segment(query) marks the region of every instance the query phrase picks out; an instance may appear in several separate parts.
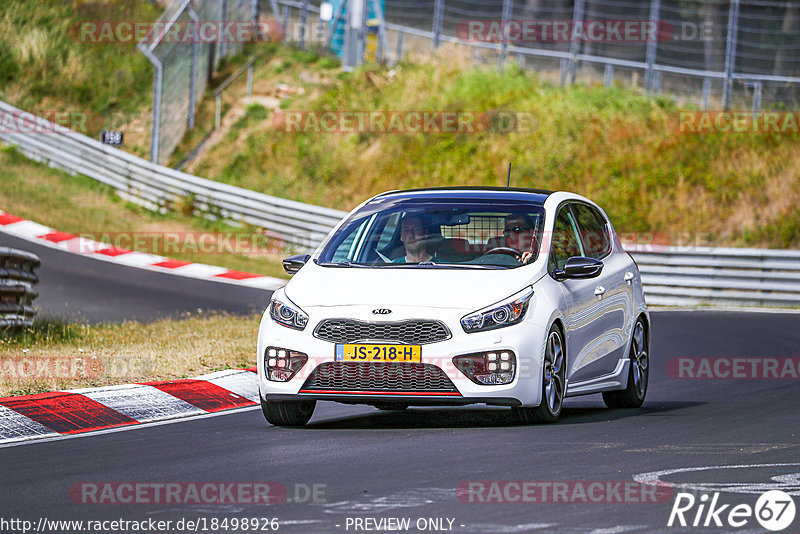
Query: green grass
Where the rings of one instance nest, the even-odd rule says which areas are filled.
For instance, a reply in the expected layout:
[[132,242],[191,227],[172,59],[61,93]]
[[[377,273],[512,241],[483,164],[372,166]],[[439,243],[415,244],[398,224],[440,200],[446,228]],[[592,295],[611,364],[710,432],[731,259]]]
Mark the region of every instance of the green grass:
[[[164,255],[175,259],[222,266],[237,270],[285,278],[286,274],[281,265],[282,253],[269,250],[268,243],[253,227],[236,227],[185,214],[179,210],[188,211],[188,205],[176,206],[177,211],[165,214],[157,214],[124,201],[110,187],[84,176],[74,176],[31,161],[11,147],[2,147],[0,156],[0,209],[17,216],[32,220],[64,232],[76,234],[135,250]],[[204,249],[200,244],[198,232],[237,237],[246,243],[252,242],[260,247],[252,255],[238,249],[229,252],[237,242],[229,240],[226,248]],[[196,236],[193,242],[190,236],[180,241],[180,246],[168,243],[164,236],[173,234]]]
[[[185,314],[178,318],[163,319],[147,324],[128,322],[91,325],[69,323],[50,318],[37,319],[33,327],[22,329],[11,335],[0,335],[0,396],[33,394],[47,391],[189,377],[224,369],[247,368],[255,366],[256,337],[259,319],[258,315],[239,316],[202,312]],[[51,365],[36,366],[44,360]]]
[[[326,72],[320,57],[287,49],[277,51],[270,67],[256,71],[262,84],[290,80],[307,91],[282,102],[281,108],[297,110],[369,111],[424,110],[527,113],[535,120],[531,132],[426,133],[422,134],[358,133],[288,133],[274,129],[271,116],[252,110],[235,124],[224,141],[207,150],[193,170],[201,176],[279,196],[347,210],[369,196],[389,189],[445,185],[505,185],[508,162],[513,162],[512,185],[574,191],[592,198],[607,210],[618,231],[644,233],[638,239],[675,243],[689,240],[722,245],[800,247],[800,153],[797,135],[743,134],[698,135],[677,133],[679,106],[670,98],[645,95],[633,88],[592,85],[556,86],[510,63],[501,74],[494,69],[479,69],[449,56],[427,63],[404,63],[390,70],[370,64],[352,73]],[[322,85],[303,82],[300,73],[319,72],[330,79]]]
[[131,20],[140,21],[155,21],[163,10],[159,4],[134,0],[67,1],[63,0],[0,0],[0,98],[24,110],[39,113],[59,110],[80,111],[88,114],[87,128],[92,136],[104,127],[109,127],[114,113],[136,113],[149,108],[152,97],[153,69],[145,56],[138,51],[134,42],[93,43],[81,42],[78,23],[85,21]]

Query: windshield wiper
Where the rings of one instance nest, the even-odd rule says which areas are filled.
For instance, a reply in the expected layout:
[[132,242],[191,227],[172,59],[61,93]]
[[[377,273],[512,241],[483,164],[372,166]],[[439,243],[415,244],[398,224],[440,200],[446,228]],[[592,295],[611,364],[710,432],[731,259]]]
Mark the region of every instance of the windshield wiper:
[[320,266],[327,267],[370,267],[370,265],[352,262],[346,260],[343,261],[335,262],[326,262],[316,263]]
[[415,268],[419,267],[426,268],[455,269],[490,269],[494,270],[499,269],[506,269],[507,266],[472,264],[446,263],[427,261],[416,263],[403,263],[383,266],[381,267],[400,268]]

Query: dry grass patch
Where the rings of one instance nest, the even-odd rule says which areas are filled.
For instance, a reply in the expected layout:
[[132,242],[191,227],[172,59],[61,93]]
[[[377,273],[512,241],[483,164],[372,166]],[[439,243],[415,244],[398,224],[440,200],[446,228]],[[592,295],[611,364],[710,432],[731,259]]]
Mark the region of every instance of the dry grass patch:
[[224,369],[255,367],[257,330],[260,319],[258,315],[241,316],[195,313],[176,319],[165,319],[146,324],[132,322],[92,325],[69,323],[44,319],[31,328],[0,338],[0,396],[22,395],[59,390],[190,377]]

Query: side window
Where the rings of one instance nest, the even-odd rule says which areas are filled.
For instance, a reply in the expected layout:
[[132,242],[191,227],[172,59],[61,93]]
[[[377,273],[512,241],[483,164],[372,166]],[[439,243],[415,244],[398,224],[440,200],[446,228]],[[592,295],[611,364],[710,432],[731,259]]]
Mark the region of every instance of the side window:
[[587,205],[575,203],[571,205],[576,218],[586,257],[598,259],[604,256],[609,252],[611,247],[605,218],[595,209]]
[[556,217],[553,234],[551,242],[551,250],[549,262],[549,270],[558,269],[563,269],[567,261],[570,257],[583,255],[582,248],[576,230],[576,225],[571,212],[567,206],[563,206],[559,211]]
[[372,218],[363,219],[353,230],[346,230],[350,233],[336,248],[332,256],[331,261],[335,262],[346,261],[354,261],[358,245],[360,245],[364,232]]

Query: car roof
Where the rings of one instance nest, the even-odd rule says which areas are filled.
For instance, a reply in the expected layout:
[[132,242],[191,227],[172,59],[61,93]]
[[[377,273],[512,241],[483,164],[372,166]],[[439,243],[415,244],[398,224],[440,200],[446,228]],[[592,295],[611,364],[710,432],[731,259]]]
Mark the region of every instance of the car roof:
[[478,199],[489,200],[515,200],[542,203],[554,192],[549,190],[509,187],[473,186],[451,186],[447,187],[436,187],[389,191],[378,195],[374,198],[428,198]]

